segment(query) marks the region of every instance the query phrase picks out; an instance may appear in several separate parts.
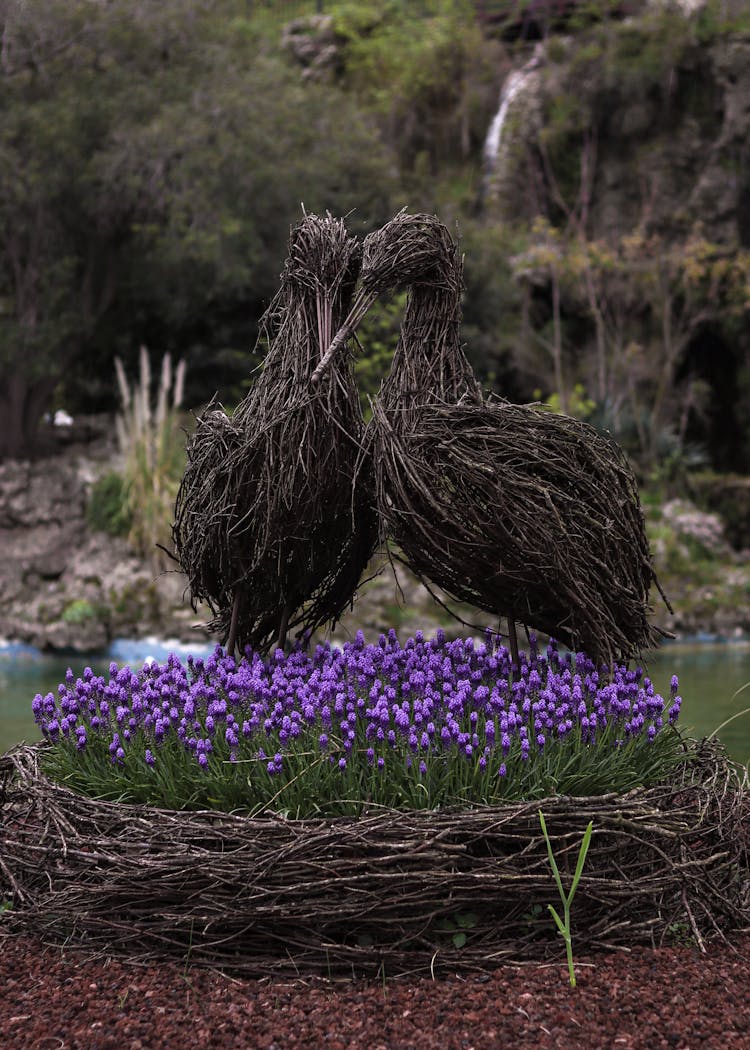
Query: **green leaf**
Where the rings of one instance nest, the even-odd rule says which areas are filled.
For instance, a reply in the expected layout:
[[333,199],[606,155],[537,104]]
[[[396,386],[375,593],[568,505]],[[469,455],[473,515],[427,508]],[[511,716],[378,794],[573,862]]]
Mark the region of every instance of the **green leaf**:
[[565,925],[553,905],[548,904],[548,908],[561,934],[567,938],[568,932]]
[[554,877],[561,899],[565,901],[566,897],[562,884],[557,864],[553,853],[550,839],[548,834],[544,817],[540,809],[538,814],[547,849],[548,856]]
[[467,936],[465,932],[460,931],[453,934],[452,941],[455,947],[460,949],[464,947],[467,941]]
[[588,851],[591,839],[593,826],[593,821],[590,821],[585,831],[579,852],[577,863],[573,879],[567,900],[569,905],[571,903],[579,882]]

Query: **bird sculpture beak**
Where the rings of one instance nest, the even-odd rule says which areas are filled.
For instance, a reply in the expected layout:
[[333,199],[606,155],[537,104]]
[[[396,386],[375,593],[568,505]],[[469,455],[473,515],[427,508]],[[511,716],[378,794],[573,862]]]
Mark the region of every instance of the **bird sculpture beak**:
[[[324,374],[330,366],[334,357],[346,344],[349,338],[353,336],[364,317],[378,296],[375,292],[360,289],[354,299],[349,312],[341,326],[331,340],[311,376],[311,382],[313,386],[317,385]],[[321,342],[321,346],[326,344]]]
[[321,359],[330,346],[332,335],[332,298],[326,289],[324,292],[319,291],[316,297],[317,327],[318,333],[318,346]]

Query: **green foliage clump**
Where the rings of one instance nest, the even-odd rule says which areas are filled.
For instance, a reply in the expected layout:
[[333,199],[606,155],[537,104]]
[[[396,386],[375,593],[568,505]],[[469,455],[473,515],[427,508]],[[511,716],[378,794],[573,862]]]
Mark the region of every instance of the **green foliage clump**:
[[391,1],[384,4],[338,4],[332,10],[335,29],[343,43],[344,84],[377,119],[381,132],[397,154],[404,176],[415,175],[414,188],[424,190],[439,172],[459,160],[464,162],[482,143],[495,99],[494,50],[483,37],[474,16],[473,5],[467,0],[427,0],[423,3],[411,5]]
[[750,9],[744,0],[705,0],[694,19],[694,31],[696,40],[703,46],[710,45],[732,36],[747,36],[750,31]]
[[111,536],[126,537],[129,533],[132,526],[132,515],[128,505],[127,488],[125,480],[121,474],[115,471],[108,471],[94,483],[91,490],[87,507],[87,521],[90,528],[96,531],[104,532]]
[[76,599],[69,604],[64,610],[61,616],[62,621],[71,625],[81,625],[98,618],[99,612],[95,606],[85,599]]
[[[576,383],[568,395],[565,414],[585,421],[590,418],[596,409],[596,402],[588,396],[584,386],[580,383]],[[559,414],[562,410],[560,393],[554,392],[546,398],[544,404],[552,411]],[[537,390],[533,393],[536,400],[541,399],[542,395],[541,390]]]
[[400,292],[388,301],[377,301],[368,313],[358,330],[357,336],[364,353],[356,360],[355,371],[365,416],[369,419],[370,413],[369,399],[376,395],[384,378],[389,372],[393,355],[399,335],[399,331],[406,299],[406,292]]

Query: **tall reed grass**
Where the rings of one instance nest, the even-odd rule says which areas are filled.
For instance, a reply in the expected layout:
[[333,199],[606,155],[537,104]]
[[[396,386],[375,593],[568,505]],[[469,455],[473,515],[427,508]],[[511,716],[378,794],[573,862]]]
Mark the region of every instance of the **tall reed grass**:
[[162,567],[166,558],[159,545],[167,546],[169,542],[175,497],[184,465],[184,446],[179,427],[179,410],[184,395],[185,362],[181,359],[174,370],[170,354],[163,354],[159,383],[154,406],[152,403],[152,375],[147,349],[142,346],[140,351],[139,380],[131,385],[128,380],[121,360],[116,356],[115,367],[122,409],[116,419],[116,431],[119,448],[122,455],[127,508],[132,523],[127,540],[140,555],[150,559],[155,570]]

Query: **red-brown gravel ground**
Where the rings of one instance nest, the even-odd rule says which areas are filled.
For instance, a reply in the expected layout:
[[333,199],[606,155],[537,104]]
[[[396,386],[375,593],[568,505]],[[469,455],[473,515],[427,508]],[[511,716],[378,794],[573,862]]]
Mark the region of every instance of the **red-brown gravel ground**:
[[584,956],[576,960],[577,988],[569,988],[562,941],[560,964],[501,968],[490,975],[372,981],[282,980],[236,980],[214,972],[167,963],[143,967],[104,957],[89,958],[74,950],[46,947],[29,936],[0,938],[0,1049],[5,1050],[177,1050],[184,1048],[261,1048],[265,1050],[366,1048],[370,1050],[485,1050],[526,1047],[598,1050],[750,1048],[750,934],[733,935],[730,945],[711,943],[705,955],[690,946]]

